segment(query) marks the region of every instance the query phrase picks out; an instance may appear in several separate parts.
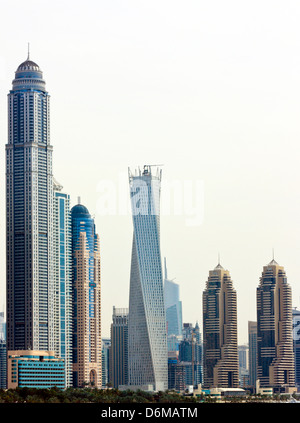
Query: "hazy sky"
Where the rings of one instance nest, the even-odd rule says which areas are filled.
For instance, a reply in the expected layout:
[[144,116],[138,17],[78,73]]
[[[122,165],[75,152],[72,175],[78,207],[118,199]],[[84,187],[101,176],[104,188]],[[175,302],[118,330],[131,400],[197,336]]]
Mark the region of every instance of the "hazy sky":
[[[51,143],[54,149],[53,158],[54,175],[71,197],[72,206],[77,203],[78,195],[94,216],[101,243],[102,271],[102,336],[108,336],[113,306],[128,307],[132,230],[131,214],[124,211],[128,190],[127,169],[150,164],[164,164],[162,196],[166,207],[161,219],[162,257],[167,256],[168,276],[180,284],[184,322],[202,323],[202,295],[209,271],[217,265],[219,252],[222,266],[230,271],[237,292],[239,344],[247,342],[247,320],[256,320],[256,290],[263,267],[272,259],[272,248],[279,264],[284,265],[293,293],[293,306],[300,306],[299,258],[300,254],[300,170],[299,165],[300,113],[300,1],[166,0],[120,0],[52,1],[34,0],[9,2],[1,0],[0,27],[0,136],[2,152],[0,156],[0,260],[0,310],[5,302],[5,146],[7,140],[7,97],[17,66],[27,58],[27,42],[30,42],[30,57],[41,67],[51,99]],[[195,220],[193,214],[201,215],[203,210],[203,219]]]

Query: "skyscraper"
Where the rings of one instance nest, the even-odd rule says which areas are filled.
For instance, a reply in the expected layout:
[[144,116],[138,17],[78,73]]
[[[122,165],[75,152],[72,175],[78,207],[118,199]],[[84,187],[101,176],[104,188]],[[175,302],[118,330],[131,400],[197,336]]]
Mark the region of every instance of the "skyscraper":
[[50,144],[49,121],[49,97],[41,69],[28,56],[27,60],[20,64],[16,71],[11,90],[8,95],[8,142],[6,146],[6,206],[7,280],[7,350],[54,350],[55,326],[55,301],[53,263],[53,222],[52,217],[53,203],[52,148]]
[[100,245],[99,236],[96,234],[94,220],[85,206],[78,204],[71,209],[72,229],[72,281],[73,303],[73,384],[76,388],[86,385],[102,388],[102,379],[101,320],[101,295],[100,272]]
[[6,389],[7,387],[7,359],[6,340],[6,326],[4,318],[4,312],[0,312],[0,389]]
[[240,385],[241,387],[245,387],[249,385],[249,347],[246,343],[245,345],[242,345],[238,346],[238,350],[239,368],[239,377]]
[[166,323],[163,287],[160,242],[160,196],[161,170],[157,169],[156,176],[152,172],[151,166],[145,165],[142,173],[140,170],[133,175],[129,169],[129,179],[134,233],[133,234],[130,287],[128,333],[129,339],[129,386],[146,387],[151,390],[166,390],[168,386],[168,361]]
[[184,323],[183,328],[183,340],[179,344],[179,364],[185,368],[184,375],[185,385],[189,385],[196,386],[203,382],[203,375],[202,344],[200,330],[198,323],[196,323],[195,327],[190,323]]
[[283,267],[278,265],[274,258],[268,265],[264,266],[259,285],[256,292],[257,296],[257,377],[260,381],[260,387],[271,387],[276,391],[280,391],[284,386],[289,387],[294,387],[295,383],[293,346],[292,331],[292,296],[291,289],[287,282],[286,274]]
[[0,312],[0,340],[6,340],[6,324],[4,314],[4,312]]
[[58,356],[64,360],[65,374],[65,386],[68,387],[72,386],[72,293],[71,251],[72,253],[71,236],[70,196],[62,192],[62,186],[54,179],[53,223],[54,235],[53,233],[54,269],[55,291],[56,295],[55,308],[56,317],[55,321],[56,325],[55,330],[55,350]]
[[254,388],[256,386],[257,374],[257,322],[249,321],[248,324],[249,349],[249,385]]
[[164,293],[166,313],[167,331],[168,335],[176,335],[178,336],[182,334],[182,303],[179,298],[179,285],[173,281],[168,279],[166,261],[166,257],[164,260],[165,268],[164,289]]
[[295,371],[295,383],[297,388],[299,389],[300,387],[300,310],[295,309],[294,308],[292,312],[293,314],[293,347],[294,351]]
[[110,371],[110,381],[113,387],[117,388],[121,385],[128,385],[128,308],[117,308],[113,307],[113,312],[111,328]]
[[103,389],[107,388],[107,385],[110,384],[110,358],[111,342],[110,338],[102,338],[101,346],[102,350],[102,387]]
[[225,270],[219,263],[214,270],[210,271],[206,287],[203,293],[203,338],[204,360],[204,386],[224,388],[229,387],[237,388],[239,384],[238,352],[237,337],[237,302],[236,293],[228,270]]

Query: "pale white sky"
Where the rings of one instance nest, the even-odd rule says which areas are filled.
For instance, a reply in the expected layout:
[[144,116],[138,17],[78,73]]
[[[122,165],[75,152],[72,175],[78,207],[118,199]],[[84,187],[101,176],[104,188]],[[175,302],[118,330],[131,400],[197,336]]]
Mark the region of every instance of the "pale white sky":
[[[113,305],[127,308],[128,302],[132,231],[131,215],[123,212],[124,199],[128,195],[127,168],[147,164],[163,164],[163,180],[165,184],[176,184],[186,195],[179,208],[174,203],[161,219],[162,257],[167,256],[168,276],[180,284],[184,322],[202,323],[202,294],[209,271],[215,267],[220,253],[222,265],[230,271],[237,292],[239,344],[247,342],[247,320],[256,320],[256,290],[263,267],[272,259],[272,247],[278,263],[284,266],[293,291],[293,306],[300,306],[299,261],[300,254],[299,125],[300,97],[300,5],[299,1],[187,0],[123,0],[72,0],[33,0],[8,2],[1,0],[0,29],[0,136],[2,152],[0,156],[0,310],[5,302],[5,144],[7,140],[7,97],[16,68],[27,57],[27,42],[30,42],[31,58],[42,68],[51,100],[51,143],[54,148],[53,158],[54,174],[75,205],[78,195],[94,216],[102,245],[102,335],[108,337]],[[197,196],[189,197],[188,186],[196,187],[197,181],[204,186],[203,201],[204,218],[200,225],[188,226],[189,199],[196,201]],[[110,215],[102,215],[100,206],[105,198],[101,188],[111,187],[116,203],[109,197]]]

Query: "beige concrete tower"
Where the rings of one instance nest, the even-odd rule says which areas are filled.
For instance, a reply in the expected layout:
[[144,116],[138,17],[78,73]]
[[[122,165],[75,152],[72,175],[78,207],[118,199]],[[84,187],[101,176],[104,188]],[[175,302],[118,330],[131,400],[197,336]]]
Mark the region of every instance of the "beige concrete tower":
[[80,204],[72,208],[72,248],[73,270],[72,291],[73,289],[73,385],[76,387],[88,386],[101,388],[102,384],[102,365],[101,342],[101,297],[99,236],[95,232],[95,228],[94,221],[85,207]]
[[293,343],[292,328],[292,295],[291,288],[288,284],[284,267],[280,266],[274,259],[266,266],[264,266],[257,292],[257,376],[261,387],[271,387],[276,391],[285,391],[288,387],[293,388],[295,384]]
[[225,270],[219,263],[214,270],[210,271],[206,287],[203,293],[203,343],[204,385],[206,388],[217,387],[230,387],[234,388],[238,387],[239,381],[238,358],[237,327],[237,301],[236,292],[233,287],[232,281],[228,270]]

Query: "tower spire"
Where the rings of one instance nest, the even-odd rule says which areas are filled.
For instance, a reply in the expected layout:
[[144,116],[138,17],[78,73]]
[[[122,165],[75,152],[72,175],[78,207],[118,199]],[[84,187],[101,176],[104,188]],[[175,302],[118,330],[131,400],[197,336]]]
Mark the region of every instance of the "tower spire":
[[31,59],[30,58],[30,44],[28,41],[28,53],[27,60]]

